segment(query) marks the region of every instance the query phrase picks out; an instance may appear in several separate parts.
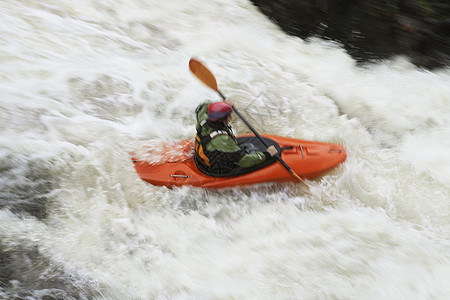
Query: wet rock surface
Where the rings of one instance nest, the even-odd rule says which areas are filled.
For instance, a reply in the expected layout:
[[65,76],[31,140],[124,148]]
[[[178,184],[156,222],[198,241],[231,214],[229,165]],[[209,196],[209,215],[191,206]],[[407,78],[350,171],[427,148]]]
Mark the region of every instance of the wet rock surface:
[[88,284],[74,275],[68,274],[60,267],[41,254],[37,247],[27,248],[22,246],[18,246],[5,245],[0,242],[0,299],[44,299],[48,300],[55,299],[92,299],[100,295],[89,292],[91,289]]
[[323,0],[251,0],[255,5],[282,28],[287,33],[304,38],[315,36],[336,41],[342,44],[352,57],[361,62],[390,58],[397,55],[407,55],[416,66],[433,69],[450,65],[450,2],[445,0]]
[[54,187],[55,183],[55,179],[51,176],[45,166],[45,162],[38,159],[32,159],[19,155],[6,154],[0,155],[0,210],[8,210],[17,215],[26,216],[32,216],[40,220],[45,219],[47,215],[48,200],[47,196]]

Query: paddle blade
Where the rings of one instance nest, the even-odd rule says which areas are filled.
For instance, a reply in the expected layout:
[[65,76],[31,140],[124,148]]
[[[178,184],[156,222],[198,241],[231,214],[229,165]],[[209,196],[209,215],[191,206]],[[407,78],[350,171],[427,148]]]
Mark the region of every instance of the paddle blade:
[[206,85],[212,89],[218,92],[218,89],[216,80],[212,73],[199,61],[193,58],[191,58],[189,62],[189,67],[192,73],[198,78]]
[[301,177],[292,170],[290,168],[289,173],[299,181],[303,183],[309,192],[309,187]]

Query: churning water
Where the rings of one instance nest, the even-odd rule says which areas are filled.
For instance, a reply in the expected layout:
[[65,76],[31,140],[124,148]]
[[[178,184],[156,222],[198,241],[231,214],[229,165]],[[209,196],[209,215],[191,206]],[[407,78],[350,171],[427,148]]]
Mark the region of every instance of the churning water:
[[[337,44],[314,39],[307,41],[285,35],[246,0],[175,1],[126,0],[2,0],[0,10],[0,298],[43,299],[449,299],[450,288],[450,70],[420,71],[403,57],[359,67]],[[213,191],[184,187],[171,190],[140,181],[128,153],[163,140],[188,139],[194,137],[194,108],[205,99],[220,99],[188,72],[189,57],[200,58],[216,76],[220,87],[259,132],[343,144],[348,150],[348,160],[325,177],[308,182],[312,190],[308,194],[300,184],[264,184],[259,186]],[[249,130],[236,118],[233,125],[241,134]]]

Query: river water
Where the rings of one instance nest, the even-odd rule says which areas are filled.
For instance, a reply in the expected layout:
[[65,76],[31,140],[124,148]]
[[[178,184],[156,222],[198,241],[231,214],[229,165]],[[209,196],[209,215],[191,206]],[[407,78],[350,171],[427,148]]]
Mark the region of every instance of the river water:
[[[402,57],[360,66],[338,45],[318,39],[304,40],[284,34],[246,0],[174,1],[132,0],[42,0],[2,0],[0,10],[0,299],[449,299],[450,288],[450,69],[429,71],[418,69]],[[218,96],[189,73],[188,62],[192,56],[201,59],[217,78],[219,86],[259,132],[343,144],[348,150],[348,161],[324,177],[309,182],[310,194],[299,184],[264,184],[257,186],[214,191],[186,187],[170,190],[140,181],[128,154],[146,147],[157,148],[160,142],[194,137],[194,108],[205,99],[219,100]],[[240,134],[250,132],[236,117],[233,125]]]

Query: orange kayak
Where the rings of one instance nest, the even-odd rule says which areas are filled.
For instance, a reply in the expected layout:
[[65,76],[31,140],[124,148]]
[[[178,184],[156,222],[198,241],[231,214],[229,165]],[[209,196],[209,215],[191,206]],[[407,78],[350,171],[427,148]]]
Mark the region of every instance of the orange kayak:
[[[267,182],[296,182],[297,180],[276,160],[264,164],[260,168],[242,169],[237,174],[230,176],[212,176],[200,171],[194,160],[194,140],[183,140],[176,142],[167,143],[159,146],[165,152],[157,162],[133,158],[134,165],[137,172],[142,179],[154,185],[170,187],[186,185],[205,188],[223,188],[256,184]],[[271,144],[275,145],[281,153],[282,160],[303,179],[313,179],[323,175],[345,161],[347,155],[344,147],[340,145],[302,140],[271,135],[261,134],[263,138]],[[257,144],[256,137],[249,135],[238,136],[239,145],[243,141]],[[261,143],[259,149],[263,147]]]

